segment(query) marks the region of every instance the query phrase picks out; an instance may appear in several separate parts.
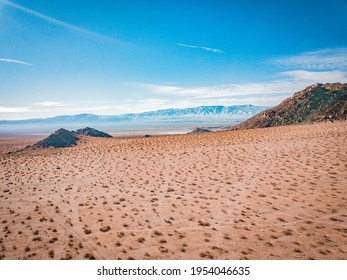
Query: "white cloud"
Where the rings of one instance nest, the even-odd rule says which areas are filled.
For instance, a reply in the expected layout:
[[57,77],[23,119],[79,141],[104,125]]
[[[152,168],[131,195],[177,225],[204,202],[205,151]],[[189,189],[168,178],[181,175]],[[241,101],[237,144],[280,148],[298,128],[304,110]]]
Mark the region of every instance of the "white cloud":
[[20,113],[31,112],[32,110],[30,108],[26,107],[8,107],[0,106],[0,113]]
[[139,113],[158,110],[172,108],[179,108],[196,107],[194,106],[190,106],[194,103],[186,100],[181,100],[163,99],[147,98],[149,99],[135,100],[127,100],[123,101],[120,105],[115,105],[111,110],[107,112],[103,111],[103,114],[110,114],[115,115],[122,114],[135,113]]
[[209,105],[242,104],[265,105],[273,106],[277,104],[284,99],[314,83],[347,82],[347,72],[341,71],[333,71],[317,72],[301,70],[289,71],[277,74],[278,79],[271,82],[263,83],[255,83],[233,84],[220,85],[201,87],[185,87],[150,84],[135,84],[135,86],[151,93],[164,95],[173,98],[185,99],[189,103],[196,103]]
[[347,48],[338,48],[336,49],[324,49],[316,51],[302,53],[297,55],[289,56],[285,56],[268,60],[267,63],[278,65],[293,69],[320,70],[324,70],[347,69]]
[[137,84],[137,86],[141,88],[157,94],[163,94],[175,96],[195,98],[207,98],[240,96],[244,95],[257,94],[263,94],[286,93],[294,89],[300,89],[303,85],[303,83],[292,81],[283,80],[279,81],[265,83],[257,83],[235,84],[219,85],[207,87],[182,87],[161,85],[149,84]]
[[224,52],[218,49],[211,48],[207,47],[199,46],[184,44],[180,43],[176,43],[176,45],[184,47],[199,49],[201,49],[212,52],[217,53],[224,53]]
[[312,71],[298,70],[294,70],[292,71],[288,71],[280,73],[281,76],[284,76],[289,77],[296,80],[300,80],[314,83],[318,82],[321,83],[342,82],[342,83],[347,82],[347,73],[343,71]]
[[47,101],[42,101],[44,102],[33,103],[33,105],[41,106],[46,107],[52,107],[65,106],[69,104],[65,102],[61,102]]
[[106,36],[86,29],[67,23],[35,11],[19,5],[6,0],[0,0],[0,3],[4,3],[3,4],[21,11],[25,13],[29,14],[46,21],[76,32],[92,37],[99,39],[110,41],[120,44],[127,44],[121,40],[117,40],[111,37]]
[[[40,102],[32,103],[32,105],[46,107],[69,107],[74,106],[76,109],[77,107],[82,105],[83,106],[87,104],[94,104],[92,105],[99,104],[109,104],[113,102],[107,101],[98,101],[94,100],[96,101],[77,101],[69,102],[51,101],[44,101]],[[80,109],[83,110],[83,108]]]
[[172,108],[180,108],[195,107],[196,105],[192,106],[193,102],[191,100],[181,99],[167,99],[151,98],[147,98],[147,99],[129,102],[126,108],[128,112],[133,112],[138,113],[142,112],[158,110]]
[[11,63],[13,63],[25,65],[33,65],[31,64],[23,61],[17,60],[4,58],[0,58],[0,61]]

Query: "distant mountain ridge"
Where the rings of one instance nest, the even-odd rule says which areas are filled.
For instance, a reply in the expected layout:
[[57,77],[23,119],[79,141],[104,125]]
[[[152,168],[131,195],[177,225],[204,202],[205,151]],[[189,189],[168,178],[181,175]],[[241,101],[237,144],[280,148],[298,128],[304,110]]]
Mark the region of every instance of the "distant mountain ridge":
[[150,119],[173,119],[192,118],[215,117],[233,117],[246,118],[254,115],[268,108],[264,106],[245,105],[227,106],[218,105],[220,106],[204,106],[182,109],[167,109],[134,114],[110,115],[79,114],[77,115],[66,115],[48,118],[42,118],[19,120],[0,120],[0,124],[29,124],[52,123],[72,123],[76,122],[81,123],[89,123],[127,121]]
[[314,122],[342,120],[347,120],[347,83],[330,83],[322,84],[319,83],[312,85],[288,98],[278,105],[262,112],[234,127],[231,129],[243,129],[258,128],[305,123]]

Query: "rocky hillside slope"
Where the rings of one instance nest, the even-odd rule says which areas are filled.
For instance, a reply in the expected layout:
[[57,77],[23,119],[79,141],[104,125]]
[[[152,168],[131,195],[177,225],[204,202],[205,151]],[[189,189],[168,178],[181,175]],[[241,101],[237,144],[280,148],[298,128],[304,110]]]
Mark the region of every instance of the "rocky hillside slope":
[[106,133],[93,128],[87,127],[83,129],[80,129],[76,130],[76,134],[81,135],[91,136],[94,137],[111,138],[112,138],[112,136]]
[[321,84],[317,83],[308,87],[305,89],[296,93],[291,97],[285,100],[277,106],[262,112],[236,126],[232,127],[232,129],[243,129],[258,128],[305,123],[326,121],[343,120],[347,120],[347,84],[333,83]]
[[39,148],[56,147],[54,148],[70,147],[76,145],[79,138],[72,132],[62,128],[56,131],[50,135],[46,138],[40,141],[32,146],[34,148]]
[[75,132],[76,131],[71,131],[61,128],[56,131],[50,135],[46,138],[38,142],[32,146],[26,148],[46,148],[50,147],[59,148],[70,147],[76,145],[79,140],[81,136],[101,137],[105,137],[109,138],[113,136],[93,128],[87,127],[83,129],[79,129]]

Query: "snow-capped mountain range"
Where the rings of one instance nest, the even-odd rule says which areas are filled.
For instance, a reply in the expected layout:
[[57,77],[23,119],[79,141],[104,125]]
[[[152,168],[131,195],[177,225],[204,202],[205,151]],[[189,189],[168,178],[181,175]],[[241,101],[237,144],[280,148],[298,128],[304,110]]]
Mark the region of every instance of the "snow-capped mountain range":
[[158,120],[173,120],[177,119],[180,120],[184,119],[191,120],[189,119],[221,118],[246,119],[264,110],[268,109],[268,107],[262,106],[245,105],[227,106],[223,106],[203,106],[191,108],[179,109],[168,109],[146,112],[135,114],[109,115],[80,114],[76,115],[67,115],[48,118],[41,118],[21,120],[4,120],[0,121],[0,124],[39,124],[62,123],[97,123],[129,121]]

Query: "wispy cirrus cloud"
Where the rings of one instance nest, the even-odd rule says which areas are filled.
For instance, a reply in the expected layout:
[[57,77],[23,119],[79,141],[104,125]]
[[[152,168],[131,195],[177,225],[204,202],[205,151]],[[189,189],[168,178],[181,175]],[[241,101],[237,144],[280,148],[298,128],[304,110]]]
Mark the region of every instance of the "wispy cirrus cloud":
[[278,57],[267,60],[267,63],[277,65],[283,66],[292,69],[318,70],[330,70],[347,69],[347,48],[339,48],[337,49],[325,49],[309,52],[305,52],[297,55]]
[[224,52],[218,49],[211,48],[202,46],[188,45],[189,44],[176,43],[176,45],[183,47],[185,47],[197,49],[202,49],[206,51],[209,51],[215,53],[222,53],[220,54],[224,53]]
[[120,44],[128,44],[120,40],[94,32],[84,28],[82,28],[54,18],[43,14],[38,12],[22,6],[6,0],[0,0],[0,3],[2,3],[5,5],[13,8],[41,19],[65,28],[71,31],[72,31],[98,39],[109,41]]
[[10,63],[12,63],[26,65],[31,66],[32,64],[19,60],[11,59],[4,58],[0,58],[0,61]]

